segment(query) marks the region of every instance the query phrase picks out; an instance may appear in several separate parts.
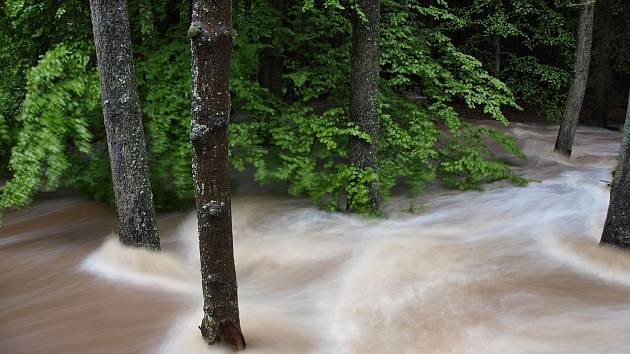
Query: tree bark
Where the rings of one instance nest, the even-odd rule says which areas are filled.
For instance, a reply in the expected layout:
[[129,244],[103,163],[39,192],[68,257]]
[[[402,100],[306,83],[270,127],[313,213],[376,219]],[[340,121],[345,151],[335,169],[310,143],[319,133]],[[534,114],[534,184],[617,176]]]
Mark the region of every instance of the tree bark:
[[608,244],[616,246],[620,248],[630,249],[630,93],[629,93],[627,110],[623,133],[623,138],[610,194],[610,201],[601,239],[600,244]]
[[574,79],[569,90],[554,150],[570,158],[572,151],[572,147],[588,79],[591,51],[594,6],[592,0],[586,0],[581,11],[578,29],[576,53],[575,51]]
[[594,53],[593,60],[595,61],[593,69],[594,89],[594,96],[593,109],[591,115],[591,120],[596,126],[607,127],[608,110],[610,102],[610,88],[613,74],[611,66],[611,35],[614,30],[612,22],[612,11],[610,1],[606,0],[600,0],[595,5],[595,10],[594,47]]
[[[350,136],[349,147],[349,156],[350,164],[360,171],[370,170],[377,174],[378,169],[377,154],[377,141],[379,133],[379,89],[378,85],[379,77],[379,36],[380,0],[359,0],[359,4],[365,19],[355,12],[352,17],[352,49],[350,83],[350,118],[358,127],[361,131],[367,133],[371,138],[371,142],[354,136]],[[368,197],[368,208],[371,213],[376,214],[380,213],[380,194],[378,177],[367,183]],[[357,202],[349,197],[347,208],[348,212],[356,212],[358,208]]]
[[213,1],[193,0],[192,21],[188,33],[191,40],[192,56],[192,99],[191,140],[193,152],[192,166],[197,210],[203,296],[204,300],[204,316],[200,328],[203,337],[208,344],[221,342],[231,345],[236,351],[246,348],[240,325],[234,257],[231,215],[231,203],[228,170],[228,124],[230,111],[229,68],[233,34],[231,17],[232,5],[231,0],[217,0]]
[[159,250],[160,244],[152,193],[148,177],[146,151],[138,92],[134,75],[132,50],[126,0],[90,0],[91,16],[101,85],[102,107],[107,138],[117,210],[120,228],[119,237],[122,244]]

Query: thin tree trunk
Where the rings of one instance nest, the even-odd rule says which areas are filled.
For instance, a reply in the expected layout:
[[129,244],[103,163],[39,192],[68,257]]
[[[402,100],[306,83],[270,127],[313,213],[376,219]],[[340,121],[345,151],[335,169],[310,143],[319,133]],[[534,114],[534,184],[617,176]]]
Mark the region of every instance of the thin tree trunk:
[[186,23],[190,20],[191,14],[191,6],[192,8],[191,0],[178,0],[180,1],[179,8],[179,14],[181,23]]
[[[270,93],[271,93],[277,97],[281,97],[283,93],[283,80],[282,78],[284,65],[281,48],[274,46],[276,47],[263,48],[260,54],[258,76],[259,85],[268,89]],[[270,0],[269,3],[274,8],[278,23],[277,24],[278,26],[282,26],[284,11],[284,0]],[[268,42],[274,42],[271,38]]]
[[497,35],[494,40],[494,47],[495,51],[494,55],[495,59],[494,68],[494,72],[496,77],[499,77],[501,72],[501,38]]
[[91,14],[101,86],[102,107],[107,137],[114,189],[120,229],[119,239],[124,245],[143,247],[159,250],[160,244],[151,188],[148,177],[146,151],[138,93],[134,74],[131,42],[126,0],[90,0]]
[[621,248],[630,249],[630,93],[629,93],[627,110],[623,133],[623,138],[610,194],[610,201],[602,235],[600,243],[613,245]]
[[593,75],[594,83],[594,96],[593,109],[591,115],[591,120],[596,126],[607,127],[607,122],[608,110],[610,103],[610,88],[613,74],[611,66],[611,34],[614,30],[612,23],[612,11],[610,1],[602,0],[595,3],[595,10],[594,47],[594,52],[593,59],[595,62]]
[[[379,36],[380,0],[360,0],[359,5],[365,16],[365,20],[357,13],[353,14],[352,23],[353,27],[352,34],[352,50],[350,84],[350,117],[360,130],[370,135],[372,142],[369,142],[351,135],[349,145],[349,157],[351,165],[361,171],[370,170],[376,174],[378,170],[377,153],[377,141],[379,133],[379,89],[378,85],[379,77]],[[366,185],[368,192],[368,208],[371,213],[376,214],[380,212],[380,194],[378,178],[374,178]],[[360,206],[349,195],[347,210],[355,213]]]
[[279,48],[266,48],[261,51],[258,75],[259,84],[263,87],[268,89],[270,93],[271,93],[277,97],[281,97],[283,92],[282,80],[283,68],[283,63],[281,49]]
[[555,146],[556,151],[570,158],[572,151],[572,147],[577,126],[588,79],[591,51],[594,6],[592,0],[586,0],[581,11],[578,28],[577,45],[575,54],[574,75],[574,79],[571,85],[565,105],[562,119]]
[[232,5],[231,0],[219,0],[211,1],[193,0],[192,21],[188,34],[191,39],[192,55],[192,102],[191,139],[193,150],[192,166],[197,210],[203,296],[204,300],[204,314],[200,329],[203,337],[208,344],[219,342],[227,343],[237,350],[245,349],[245,343],[240,326],[234,258],[231,216],[231,203],[228,170],[228,122],[230,113],[229,68],[233,34],[231,17]]
[[599,59],[601,61],[596,68],[597,72],[594,78],[595,79],[593,110],[591,116],[591,121],[596,125],[602,127],[607,127],[608,123],[608,117],[609,105],[611,104],[610,95],[610,88],[612,81],[612,72],[609,60],[610,60],[609,54],[603,54]]

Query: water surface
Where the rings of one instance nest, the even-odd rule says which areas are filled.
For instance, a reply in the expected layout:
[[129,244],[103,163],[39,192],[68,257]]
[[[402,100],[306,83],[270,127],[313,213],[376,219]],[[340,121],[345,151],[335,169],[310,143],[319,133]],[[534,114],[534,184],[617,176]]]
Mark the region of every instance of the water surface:
[[[488,186],[485,192],[459,192],[432,187],[419,199],[396,198],[386,205],[390,218],[378,222],[316,210],[306,201],[266,196],[236,196],[234,202],[234,236],[242,322],[249,353],[573,353],[627,353],[630,345],[630,254],[598,246],[609,198],[606,185],[620,142],[620,135],[606,130],[580,127],[572,160],[567,162],[552,153],[556,127],[515,123],[508,131],[518,138],[529,159],[516,168],[533,182],[524,188],[501,182]],[[116,222],[112,212],[102,205],[70,198],[38,202],[33,208],[8,215],[0,233],[0,353],[200,353],[223,352],[222,348],[209,349],[200,338],[201,298],[194,214],[183,213],[160,215],[164,253],[122,248],[111,234]],[[422,212],[409,213],[410,206]]]

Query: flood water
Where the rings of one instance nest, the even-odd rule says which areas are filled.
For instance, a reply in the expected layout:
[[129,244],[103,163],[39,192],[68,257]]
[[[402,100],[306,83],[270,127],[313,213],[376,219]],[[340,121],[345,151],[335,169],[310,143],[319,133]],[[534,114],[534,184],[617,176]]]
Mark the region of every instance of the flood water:
[[[401,197],[388,202],[389,219],[374,221],[319,211],[306,201],[245,193],[234,198],[234,235],[242,325],[250,353],[595,353],[629,353],[630,343],[630,254],[597,245],[609,200],[606,184],[620,144],[619,132],[579,127],[573,159],[566,162],[551,153],[557,128],[540,125],[514,124],[508,131],[518,138],[529,159],[516,168],[532,181],[524,188],[501,182],[487,187],[485,192],[451,191],[433,187],[414,202]],[[116,223],[112,211],[100,204],[65,198],[41,201],[29,209],[8,215],[0,233],[0,353],[194,353],[230,352],[220,348],[209,349],[202,341],[197,328],[201,318],[201,295],[194,215],[187,213],[164,214],[160,218],[164,252],[159,254],[137,249],[123,249],[110,234]]]

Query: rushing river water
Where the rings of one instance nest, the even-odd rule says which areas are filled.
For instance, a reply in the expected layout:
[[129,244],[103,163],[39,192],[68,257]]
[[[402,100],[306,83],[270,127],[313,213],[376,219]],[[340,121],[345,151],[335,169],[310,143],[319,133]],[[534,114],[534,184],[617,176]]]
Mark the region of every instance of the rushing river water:
[[[265,196],[235,196],[234,201],[234,235],[242,325],[250,353],[503,353],[630,353],[630,254],[597,245],[608,204],[607,180],[620,144],[620,134],[600,129],[579,128],[573,160],[566,162],[551,153],[556,127],[516,124],[508,131],[518,138],[529,159],[516,168],[533,182],[523,188],[502,182],[489,186],[485,192],[461,192],[432,188],[414,203],[422,212],[409,214],[410,200],[399,198],[388,203],[389,218],[378,222],[319,211],[304,201]],[[65,198],[39,202],[30,209],[9,214],[0,232],[0,353],[214,353],[202,342],[197,327],[201,318],[201,296],[194,215],[181,213],[160,216],[164,252],[158,254],[138,249],[123,249],[110,234],[116,223],[112,211],[97,203]]]

